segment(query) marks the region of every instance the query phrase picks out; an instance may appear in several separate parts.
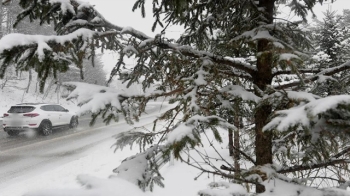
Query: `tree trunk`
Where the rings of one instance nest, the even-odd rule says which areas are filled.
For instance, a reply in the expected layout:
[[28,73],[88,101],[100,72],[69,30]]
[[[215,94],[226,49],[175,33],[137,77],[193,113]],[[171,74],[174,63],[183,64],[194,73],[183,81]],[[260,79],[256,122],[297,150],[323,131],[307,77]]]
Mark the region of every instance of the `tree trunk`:
[[[270,132],[263,132],[262,129],[267,122],[267,118],[271,113],[271,106],[267,105],[265,105],[258,109],[255,115],[255,136],[256,134],[255,143],[256,164],[259,165],[271,164],[273,156],[272,155],[272,133]],[[262,185],[257,185],[256,190],[257,193],[261,193],[265,191],[265,187]]]
[[[258,166],[260,165],[271,164],[273,159],[272,150],[272,132],[263,132],[263,127],[267,124],[269,115],[270,117],[272,110],[271,105],[264,104],[257,109],[255,115],[255,144],[256,162]],[[270,85],[272,81],[272,71],[273,55],[268,40],[263,39],[258,41],[257,52],[259,53],[257,61],[257,74],[253,77],[255,78],[254,83],[262,90],[266,90],[267,85]],[[264,16],[268,19],[267,23],[272,24],[273,22],[273,11],[275,0],[259,0],[259,7],[263,7],[266,11]],[[256,190],[257,193],[265,192],[265,187],[262,185],[257,185]]]
[[[255,115],[255,144],[256,164],[259,165],[272,164],[272,134],[269,132],[263,132],[263,127],[268,123],[268,118],[271,114],[272,110],[271,105],[266,104],[257,108]],[[268,59],[272,59],[272,54],[264,54],[264,57],[258,59],[258,72],[256,77],[257,79],[255,83],[261,90],[265,90],[267,85],[271,83],[272,77],[270,64]],[[264,186],[258,184],[256,191],[257,193],[261,193],[265,191]],[[259,46],[267,46],[268,41],[259,41]]]
[[30,67],[28,71],[29,75],[28,84],[26,89],[26,93],[30,92],[29,91],[30,85],[32,81],[32,71]]
[[240,135],[239,132],[240,124],[239,117],[237,114],[234,118],[234,125],[236,126],[237,130],[233,131],[232,129],[228,129],[229,145],[229,155],[233,157],[234,163],[235,175],[238,175],[240,171],[240,166],[239,162],[240,158],[240,154],[239,150],[240,148],[239,139]]
[[233,131],[230,127],[228,130],[229,145],[228,143],[229,147],[229,155],[232,156],[234,155],[234,148],[233,135]]
[[241,127],[240,120],[240,118],[237,114],[234,118],[234,124],[237,128],[238,129],[234,131],[234,133],[233,137],[235,138],[233,140],[234,150],[235,148],[234,153],[233,155],[234,159],[235,175],[238,176],[240,171],[240,166],[239,162],[240,158],[240,154],[239,150],[240,148],[240,144],[239,142],[240,136],[239,132]]
[[229,155],[233,157],[234,163],[235,175],[238,175],[240,171],[240,166],[239,162],[240,158],[240,151],[239,153],[240,145],[239,140],[240,135],[239,132],[241,127],[242,129],[241,118],[238,113],[239,109],[239,107],[235,107],[236,112],[235,113],[233,117],[231,116],[228,120],[229,123],[233,123],[237,130],[228,129],[229,145]]

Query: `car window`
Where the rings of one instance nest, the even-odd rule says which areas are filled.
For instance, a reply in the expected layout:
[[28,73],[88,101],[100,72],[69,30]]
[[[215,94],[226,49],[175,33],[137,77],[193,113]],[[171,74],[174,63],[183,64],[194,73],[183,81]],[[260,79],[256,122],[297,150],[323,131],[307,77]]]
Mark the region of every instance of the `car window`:
[[55,109],[53,105],[44,105],[46,106],[41,106],[40,108],[45,111],[55,111]]
[[35,107],[31,106],[12,106],[8,112],[9,113],[27,113],[32,111],[36,108]]
[[55,110],[57,111],[64,112],[65,110],[66,109],[59,105],[54,105]]

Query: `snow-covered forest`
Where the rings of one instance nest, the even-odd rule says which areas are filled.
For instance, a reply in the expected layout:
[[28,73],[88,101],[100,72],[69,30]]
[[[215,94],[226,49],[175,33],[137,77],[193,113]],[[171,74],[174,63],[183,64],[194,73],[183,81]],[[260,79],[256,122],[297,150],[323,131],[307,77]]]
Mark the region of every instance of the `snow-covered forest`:
[[[106,20],[101,12],[85,1],[71,0],[19,0],[21,9],[16,20],[8,22],[9,16],[1,15],[2,27],[0,45],[0,75],[3,89],[7,88],[11,78],[17,78],[24,74],[28,81],[38,81],[38,92],[42,93],[53,84],[60,86],[65,100],[75,100],[80,109],[80,113],[91,113],[92,119],[103,118],[105,122],[116,121],[122,116],[130,124],[137,122],[150,102],[157,99],[167,100],[172,105],[154,121],[154,129],[133,130],[119,134],[114,147],[120,150],[131,145],[138,145],[140,153],[132,155],[113,171],[115,175],[107,181],[85,177],[79,178],[84,190],[65,190],[63,195],[104,195],[114,184],[126,180],[140,187],[140,191],[149,192],[158,186],[163,187],[163,177],[159,167],[173,158],[198,170],[203,174],[217,175],[222,180],[211,183],[206,190],[198,190],[198,194],[204,196],[249,195],[350,195],[347,190],[350,180],[348,164],[350,160],[349,134],[350,100],[349,91],[350,47],[350,10],[339,13],[330,11],[325,12],[323,20],[317,20],[311,25],[307,22],[316,4],[323,4],[325,0],[259,0],[255,1],[209,0],[153,0],[150,12],[145,9],[146,0],[136,0],[132,11],[154,15],[154,25],[149,27],[158,34],[152,37],[143,33],[143,29],[119,26]],[[105,51],[115,51],[118,55],[107,83],[95,81],[94,71],[88,73],[89,62],[96,62],[97,55]],[[172,25],[178,25],[183,31],[177,40],[167,38],[164,33]],[[141,85],[144,91],[116,89],[111,85],[115,80],[124,81],[126,86]],[[278,15],[281,7],[288,9],[300,19],[291,21]],[[19,30],[29,23],[39,25],[34,29],[51,27],[51,30],[26,32]],[[15,6],[11,0],[3,0],[1,9],[6,11]],[[50,191],[43,191],[34,195],[53,195]],[[88,82],[81,79],[84,75],[91,78]],[[76,82],[70,82],[74,71]],[[222,144],[227,145],[227,149],[222,149]],[[128,63],[131,58],[135,64]]]
[[[53,102],[60,103],[59,93],[62,89],[60,90],[61,83],[67,81],[81,81],[93,84],[105,85],[107,74],[103,69],[103,64],[100,57],[97,55],[93,65],[90,60],[84,58],[84,65],[83,72],[73,64],[69,65],[69,68],[64,70],[62,69],[57,74],[55,78],[53,74],[48,75],[47,79],[41,80],[43,76],[42,71],[34,66],[21,69],[14,63],[7,67],[6,71],[0,80],[0,90],[1,101],[8,104],[3,104],[4,106],[8,106],[22,102]],[[0,38],[11,33],[19,33],[31,35],[39,34],[42,35],[56,35],[53,25],[46,24],[40,25],[39,21],[30,22],[30,19],[25,19],[19,23],[16,27],[13,26],[16,21],[17,16],[23,9],[19,4],[19,0],[11,0],[6,5],[0,4],[0,20],[2,25],[0,25]],[[14,98],[12,95],[14,91],[23,91],[22,96]],[[40,92],[40,89],[43,85],[44,80],[47,80],[46,88]],[[7,108],[0,108],[0,114],[4,113],[3,109],[9,109]]]

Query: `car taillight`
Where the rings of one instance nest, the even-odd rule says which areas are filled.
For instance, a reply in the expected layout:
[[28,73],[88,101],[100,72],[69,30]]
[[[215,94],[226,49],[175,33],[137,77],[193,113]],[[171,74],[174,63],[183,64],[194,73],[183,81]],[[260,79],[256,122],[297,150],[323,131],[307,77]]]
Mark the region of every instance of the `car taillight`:
[[37,113],[25,113],[27,114],[23,114],[23,116],[30,117],[35,117],[40,115]]
[[8,113],[4,113],[3,116],[4,117],[6,117],[10,115]]

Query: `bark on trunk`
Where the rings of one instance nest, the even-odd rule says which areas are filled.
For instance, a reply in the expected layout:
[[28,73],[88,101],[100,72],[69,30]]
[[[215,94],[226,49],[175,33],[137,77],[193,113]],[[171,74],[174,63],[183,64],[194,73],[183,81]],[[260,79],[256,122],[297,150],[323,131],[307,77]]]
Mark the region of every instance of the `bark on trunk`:
[[[255,115],[255,136],[256,134],[255,143],[256,162],[258,166],[259,165],[271,164],[273,159],[272,152],[272,132],[262,132],[263,127],[267,124],[269,117],[272,111],[272,106],[267,104],[257,108]],[[265,90],[267,86],[271,84],[272,80],[272,71],[273,55],[268,40],[258,40],[258,47],[257,70],[258,68],[257,74],[253,77],[255,78],[254,82],[261,90]],[[259,7],[262,7],[266,9],[265,16],[268,20],[267,22],[272,25],[273,21],[273,11],[275,0],[259,0]],[[257,193],[265,192],[265,187],[262,185],[257,185],[256,190]]]
[[[255,115],[255,136],[256,134],[255,142],[256,164],[259,165],[263,165],[272,163],[272,136],[271,132],[263,132],[262,129],[267,122],[267,118],[271,113],[271,106],[267,105],[258,109]],[[257,193],[261,193],[265,191],[265,187],[262,185],[257,185],[256,190]]]
[[234,163],[235,175],[239,175],[240,170],[240,166],[239,162],[240,158],[240,151],[239,153],[240,145],[239,140],[240,135],[239,132],[241,127],[242,129],[241,119],[238,113],[239,108],[237,106],[236,108],[236,112],[234,116],[229,119],[229,122],[234,124],[237,129],[237,130],[228,129],[229,145],[229,155],[233,157]]
[[[271,114],[271,106],[266,104],[261,106],[256,110],[255,117],[255,145],[256,163],[258,166],[272,163],[272,134],[269,132],[263,132],[263,127],[267,124],[269,115]],[[271,68],[268,59],[272,58],[272,54],[265,54],[263,58],[258,59],[258,74],[257,79],[255,83],[261,90],[265,90],[267,85],[271,83],[272,78],[271,73]],[[265,191],[265,187],[262,185],[257,185],[256,192],[261,193]],[[259,47],[266,46],[268,42],[266,41],[259,41]]]
[[228,146],[229,144],[229,155],[232,156],[233,156],[234,152],[234,148],[233,135],[233,131],[232,129],[228,129],[228,134],[229,142]]
[[239,132],[241,127],[240,122],[240,118],[237,114],[234,118],[234,124],[237,128],[238,129],[234,131],[234,133],[233,137],[235,138],[233,140],[234,150],[235,148],[234,153],[233,155],[234,159],[235,175],[239,176],[240,168],[240,163],[239,165],[240,157],[240,151],[239,153],[240,146],[239,139],[240,135]]
[[233,157],[234,162],[235,174],[238,174],[240,171],[240,166],[239,162],[240,158],[240,154],[239,149],[240,149],[239,138],[240,136],[239,132],[241,127],[239,117],[240,116],[236,115],[233,122],[234,124],[237,128],[237,130],[233,131],[232,129],[228,129],[229,145],[229,155]]

